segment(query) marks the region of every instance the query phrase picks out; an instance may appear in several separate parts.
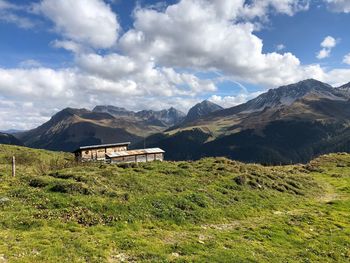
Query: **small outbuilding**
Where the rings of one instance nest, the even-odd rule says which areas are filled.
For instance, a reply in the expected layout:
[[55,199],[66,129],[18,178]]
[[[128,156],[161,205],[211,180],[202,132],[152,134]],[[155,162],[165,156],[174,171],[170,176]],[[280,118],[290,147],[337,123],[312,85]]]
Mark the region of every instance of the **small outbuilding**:
[[159,161],[163,161],[164,159],[164,153],[165,153],[162,149],[158,148],[148,148],[150,149],[133,150],[110,153],[106,154],[106,158],[107,162],[114,163],[125,163],[136,162],[134,163],[143,162],[147,162],[159,160]]
[[149,162],[157,160],[162,161],[164,160],[164,153],[166,152],[159,148],[154,148],[134,150],[128,150],[128,146],[130,145],[130,142],[123,142],[125,143],[103,144],[101,145],[83,146],[74,151],[75,156],[77,161],[85,162],[88,161],[103,161],[111,163]]

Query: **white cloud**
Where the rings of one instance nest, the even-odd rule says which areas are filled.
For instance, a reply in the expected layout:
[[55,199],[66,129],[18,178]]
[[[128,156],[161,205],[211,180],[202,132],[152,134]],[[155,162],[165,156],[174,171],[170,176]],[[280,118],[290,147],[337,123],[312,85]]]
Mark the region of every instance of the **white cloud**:
[[235,106],[243,103],[260,95],[263,92],[254,92],[250,93],[246,92],[241,92],[241,93],[235,96],[225,96],[213,95],[208,99],[211,101],[225,108],[227,108]]
[[11,3],[8,3],[10,2],[4,0],[0,0],[0,10],[9,9],[17,9],[17,6]]
[[324,0],[328,5],[329,9],[335,12],[339,12],[350,13],[350,1],[348,0]]
[[329,57],[333,48],[337,45],[338,42],[339,41],[334,38],[330,36],[328,36],[321,42],[320,46],[321,44],[322,49],[318,52],[316,57],[319,59],[323,59]]
[[36,60],[32,59],[28,59],[30,60],[21,61],[19,64],[19,67],[22,68],[38,68],[42,66],[40,62]]
[[281,51],[285,49],[287,47],[283,44],[278,44],[277,46],[276,44],[276,49],[277,51]]
[[193,96],[199,93],[207,91],[215,91],[216,87],[212,81],[201,80],[193,74],[185,73],[177,73],[173,68],[165,67],[157,67],[152,60],[143,60],[121,55],[114,53],[104,56],[92,53],[88,54],[84,54],[77,57],[77,65],[85,72],[91,75],[117,82],[120,81],[132,81],[136,83],[139,88],[144,90],[148,94],[161,94],[170,96],[177,95],[186,95]]
[[57,48],[61,48],[65,49],[74,53],[80,53],[87,49],[87,48],[73,41],[65,40],[67,41],[55,40],[51,42],[52,47]]
[[[282,51],[284,46],[276,47],[279,52],[263,53],[263,40],[256,36],[256,32],[272,13],[291,15],[308,8],[308,1],[282,0],[249,1],[250,5],[244,5],[245,0],[183,0],[171,6],[153,9],[138,7],[133,14],[134,26],[118,39],[118,35],[121,31],[116,15],[103,0],[76,1],[60,0],[43,0],[34,8],[38,14],[43,14],[53,22],[57,33],[61,35],[60,40],[55,40],[50,43],[52,47],[65,49],[74,53],[73,67],[58,69],[49,69],[29,61],[23,62],[19,69],[0,69],[0,86],[1,102],[0,106],[8,115],[0,125],[0,129],[7,129],[11,115],[19,127],[32,128],[59,110],[67,106],[92,108],[95,104],[112,104],[136,110],[147,108],[158,109],[173,106],[185,111],[198,101],[198,97],[209,96],[212,101],[226,107],[234,106],[258,95],[257,93],[242,92],[238,95],[226,96],[211,95],[217,92],[216,79],[201,79],[197,73],[209,73],[218,72],[226,78],[264,86],[269,88],[291,83],[308,78],[314,78],[334,84],[350,78],[350,69],[327,70],[318,65],[303,65],[297,57],[291,53]],[[323,43],[322,49],[331,50],[337,43],[328,40]],[[5,118],[5,114],[0,112],[0,118]],[[102,53],[95,49],[105,49]]]
[[330,49],[335,47],[337,43],[337,40],[334,38],[330,36],[328,36],[322,41],[321,46],[321,47]]
[[12,96],[19,98],[21,97],[35,99],[35,97],[42,99],[69,98],[73,96],[71,89],[74,84],[75,86],[74,72],[67,70],[56,71],[51,69],[43,68],[19,69],[0,69],[0,91],[2,95]]
[[[134,27],[121,37],[120,46],[124,52],[132,56],[145,58],[152,57],[156,63],[170,67],[188,67],[199,70],[219,70],[240,80],[259,84],[276,86],[289,81],[299,80],[301,76],[295,73],[301,66],[299,59],[290,53],[279,54],[275,53],[264,54],[262,50],[263,46],[262,40],[254,34],[255,26],[249,22],[241,22],[242,17],[249,19],[266,15],[268,11],[267,7],[272,6],[277,12],[292,14],[300,6],[300,1],[268,1],[263,5],[258,1],[254,1],[248,6],[243,6],[241,1],[230,1],[226,0],[210,1],[203,0],[199,1],[183,0],[177,4],[168,7],[164,12],[145,8],[140,8],[134,11],[135,20]],[[250,14],[247,10],[251,10]]]
[[[267,16],[271,8],[275,10],[278,13],[284,14],[292,16],[296,13],[301,11],[305,11],[309,9],[309,0],[264,0],[266,1],[258,0],[252,0],[249,4],[245,4],[242,10],[243,16],[249,18],[259,17],[262,18],[267,19]],[[229,2],[224,0],[223,2]]]
[[102,0],[73,0],[42,0],[40,3],[34,6],[34,11],[38,13],[42,13],[54,23],[56,31],[61,34],[67,39],[96,48],[110,48],[116,43],[120,27],[115,14],[107,4]]
[[23,130],[29,129],[40,125],[45,122],[49,119],[49,115],[54,113],[56,111],[52,111],[47,114],[43,114],[43,112],[37,109],[39,108],[37,107],[48,106],[50,105],[45,105],[35,104],[31,102],[26,102],[18,101],[17,99],[13,100],[7,100],[1,97],[0,96],[1,101],[0,102],[0,109],[1,107],[0,116],[1,121],[0,126],[0,130],[18,129]]
[[127,77],[136,72],[142,70],[144,67],[144,65],[139,65],[133,61],[130,57],[120,55],[115,53],[104,56],[99,55],[94,53],[88,54],[82,54],[77,57],[77,64],[83,69],[91,74],[96,74],[101,76],[105,78],[117,80],[123,77]]
[[19,14],[15,12],[23,10],[26,8],[23,6],[21,6],[10,3],[8,1],[0,0],[0,22],[9,23],[14,24],[21,28],[25,29],[29,29],[34,27],[35,26],[35,22],[30,19],[27,18],[20,14]]
[[321,80],[332,85],[336,87],[344,84],[349,82],[350,76],[350,70],[347,68],[343,69],[334,69],[324,73],[324,76],[321,78],[319,79]]
[[15,24],[16,25],[21,28],[25,29],[29,29],[34,27],[35,25],[35,23],[31,20],[27,18],[23,17],[20,16],[14,13],[6,11],[1,11],[0,9],[0,21],[7,23]]
[[350,65],[350,53],[349,53],[345,55],[343,59],[343,63]]
[[331,52],[331,50],[329,49],[322,48],[324,49],[321,49],[318,53],[316,57],[319,59],[323,59],[329,57]]

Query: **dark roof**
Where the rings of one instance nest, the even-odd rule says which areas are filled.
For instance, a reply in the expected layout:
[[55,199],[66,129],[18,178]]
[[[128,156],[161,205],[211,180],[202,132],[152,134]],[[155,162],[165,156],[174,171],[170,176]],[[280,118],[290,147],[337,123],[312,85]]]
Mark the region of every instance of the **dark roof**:
[[74,153],[82,150],[94,149],[103,148],[113,147],[120,146],[126,146],[130,145],[130,142],[124,142],[122,143],[105,144],[98,145],[84,146],[82,146],[80,147],[74,151]]

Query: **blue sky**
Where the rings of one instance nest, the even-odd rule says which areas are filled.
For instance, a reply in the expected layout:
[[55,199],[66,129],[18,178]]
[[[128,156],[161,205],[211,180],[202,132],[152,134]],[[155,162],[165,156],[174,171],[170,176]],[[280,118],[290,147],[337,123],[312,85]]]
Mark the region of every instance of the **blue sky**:
[[336,86],[350,81],[350,37],[347,29],[350,23],[350,1],[342,0],[248,0],[188,0],[174,1],[142,0],[138,1],[128,0],[0,0],[0,117],[2,121],[0,129],[26,129],[35,127],[49,119],[52,114],[66,107],[91,108],[98,104],[110,104],[135,110],[167,108],[173,106],[185,111],[194,104],[204,99],[209,99],[225,107],[230,107],[246,101],[268,89],[310,78],[315,78]]

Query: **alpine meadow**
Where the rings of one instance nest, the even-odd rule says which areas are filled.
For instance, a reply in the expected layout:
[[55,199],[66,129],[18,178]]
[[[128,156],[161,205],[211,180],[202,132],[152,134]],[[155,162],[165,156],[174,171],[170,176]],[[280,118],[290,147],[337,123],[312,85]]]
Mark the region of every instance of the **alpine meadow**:
[[350,0],[0,0],[0,263],[115,263],[124,262],[293,263],[350,263],[350,34]]

